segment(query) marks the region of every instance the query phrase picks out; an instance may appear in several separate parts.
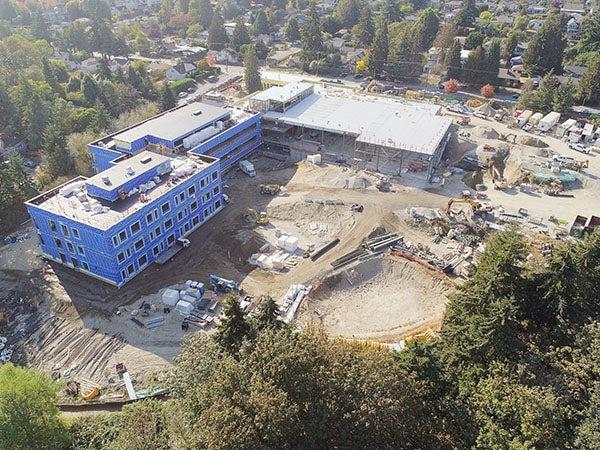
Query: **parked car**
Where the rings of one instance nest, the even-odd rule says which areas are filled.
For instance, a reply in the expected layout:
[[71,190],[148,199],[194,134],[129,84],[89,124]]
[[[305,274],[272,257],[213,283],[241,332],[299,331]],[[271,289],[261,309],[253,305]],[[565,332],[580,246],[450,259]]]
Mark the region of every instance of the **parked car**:
[[529,123],[528,123],[524,125],[522,129],[524,129],[522,130],[528,132],[533,129],[533,124]]
[[575,159],[571,157],[563,155],[553,155],[552,160],[556,162],[563,163],[574,163],[575,161]]
[[513,95],[512,93],[512,98],[514,99],[518,99],[520,98],[520,94],[518,93],[514,93]]
[[218,80],[218,76],[214,75],[212,75],[207,78],[208,83],[209,82],[212,83],[216,83]]
[[178,95],[179,98],[184,98],[189,94],[185,91],[181,92]]

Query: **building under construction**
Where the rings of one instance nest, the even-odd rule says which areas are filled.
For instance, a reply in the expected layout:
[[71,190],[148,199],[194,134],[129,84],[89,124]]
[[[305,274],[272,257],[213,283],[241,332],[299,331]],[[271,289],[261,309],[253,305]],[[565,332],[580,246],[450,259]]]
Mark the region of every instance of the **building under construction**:
[[451,119],[439,115],[440,107],[436,105],[409,103],[390,98],[357,94],[343,88],[326,89],[314,84],[300,82],[270,88],[257,94],[250,99],[250,110],[262,113],[263,142],[267,151],[284,155],[293,159],[300,160],[311,154],[320,153],[325,160],[348,163],[359,167],[393,175],[408,171],[425,171],[429,180],[434,170],[438,166],[450,137]]

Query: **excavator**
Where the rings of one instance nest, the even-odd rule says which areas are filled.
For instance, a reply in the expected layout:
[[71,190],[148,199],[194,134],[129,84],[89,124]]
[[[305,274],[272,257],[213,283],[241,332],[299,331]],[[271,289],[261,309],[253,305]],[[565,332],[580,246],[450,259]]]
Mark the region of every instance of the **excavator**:
[[245,212],[244,217],[248,222],[252,222],[257,225],[264,226],[269,224],[270,222],[267,212],[263,211],[259,212],[249,207]]
[[481,207],[482,205],[478,202],[469,198],[451,198],[448,202],[445,212],[448,214],[450,212],[451,208],[454,204],[463,203],[470,205],[473,211],[473,212],[478,211]]

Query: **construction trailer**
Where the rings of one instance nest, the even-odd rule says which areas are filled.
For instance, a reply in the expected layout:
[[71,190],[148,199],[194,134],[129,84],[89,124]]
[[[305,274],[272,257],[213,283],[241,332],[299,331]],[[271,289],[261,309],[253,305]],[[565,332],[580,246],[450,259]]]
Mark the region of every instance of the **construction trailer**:
[[[429,104],[409,103],[395,99],[365,94],[356,94],[345,89],[330,89],[314,86],[308,96],[294,96],[294,103],[281,96],[281,88],[275,87],[257,94],[250,102],[259,111],[263,111],[262,120],[263,139],[267,151],[281,153],[286,159],[299,160],[318,154],[326,161],[346,164],[391,175],[397,175],[408,170],[425,172],[427,179],[431,179],[434,170],[438,166],[451,135],[452,120],[439,115],[441,107]],[[271,104],[287,105],[276,110],[269,109]],[[287,85],[288,92],[299,92],[300,88],[296,89]]]
[[550,112],[545,116],[541,119],[537,125],[538,130],[542,132],[547,132],[559,122],[561,117],[560,113],[556,112]]
[[530,118],[527,123],[532,125],[533,126],[537,126],[541,120],[544,116],[542,113],[536,112],[538,113],[534,113]]
[[591,123],[586,123],[583,128],[582,137],[584,142],[591,142],[593,139],[595,135],[594,129],[594,125]]
[[574,119],[567,119],[567,120],[560,124],[557,128],[556,132],[556,136],[559,138],[565,137],[568,133],[571,128],[577,125],[577,121]]
[[534,113],[530,110],[524,110],[520,115],[516,117],[516,125],[520,128],[522,128],[530,119],[533,114]]

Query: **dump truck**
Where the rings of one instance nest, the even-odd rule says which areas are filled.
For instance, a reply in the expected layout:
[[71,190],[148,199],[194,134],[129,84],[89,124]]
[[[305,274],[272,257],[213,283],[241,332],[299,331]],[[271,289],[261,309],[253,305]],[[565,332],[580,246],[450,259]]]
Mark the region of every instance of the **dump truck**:
[[238,165],[241,171],[251,177],[255,177],[256,175],[255,167],[254,166],[250,161],[246,160],[241,160]]

